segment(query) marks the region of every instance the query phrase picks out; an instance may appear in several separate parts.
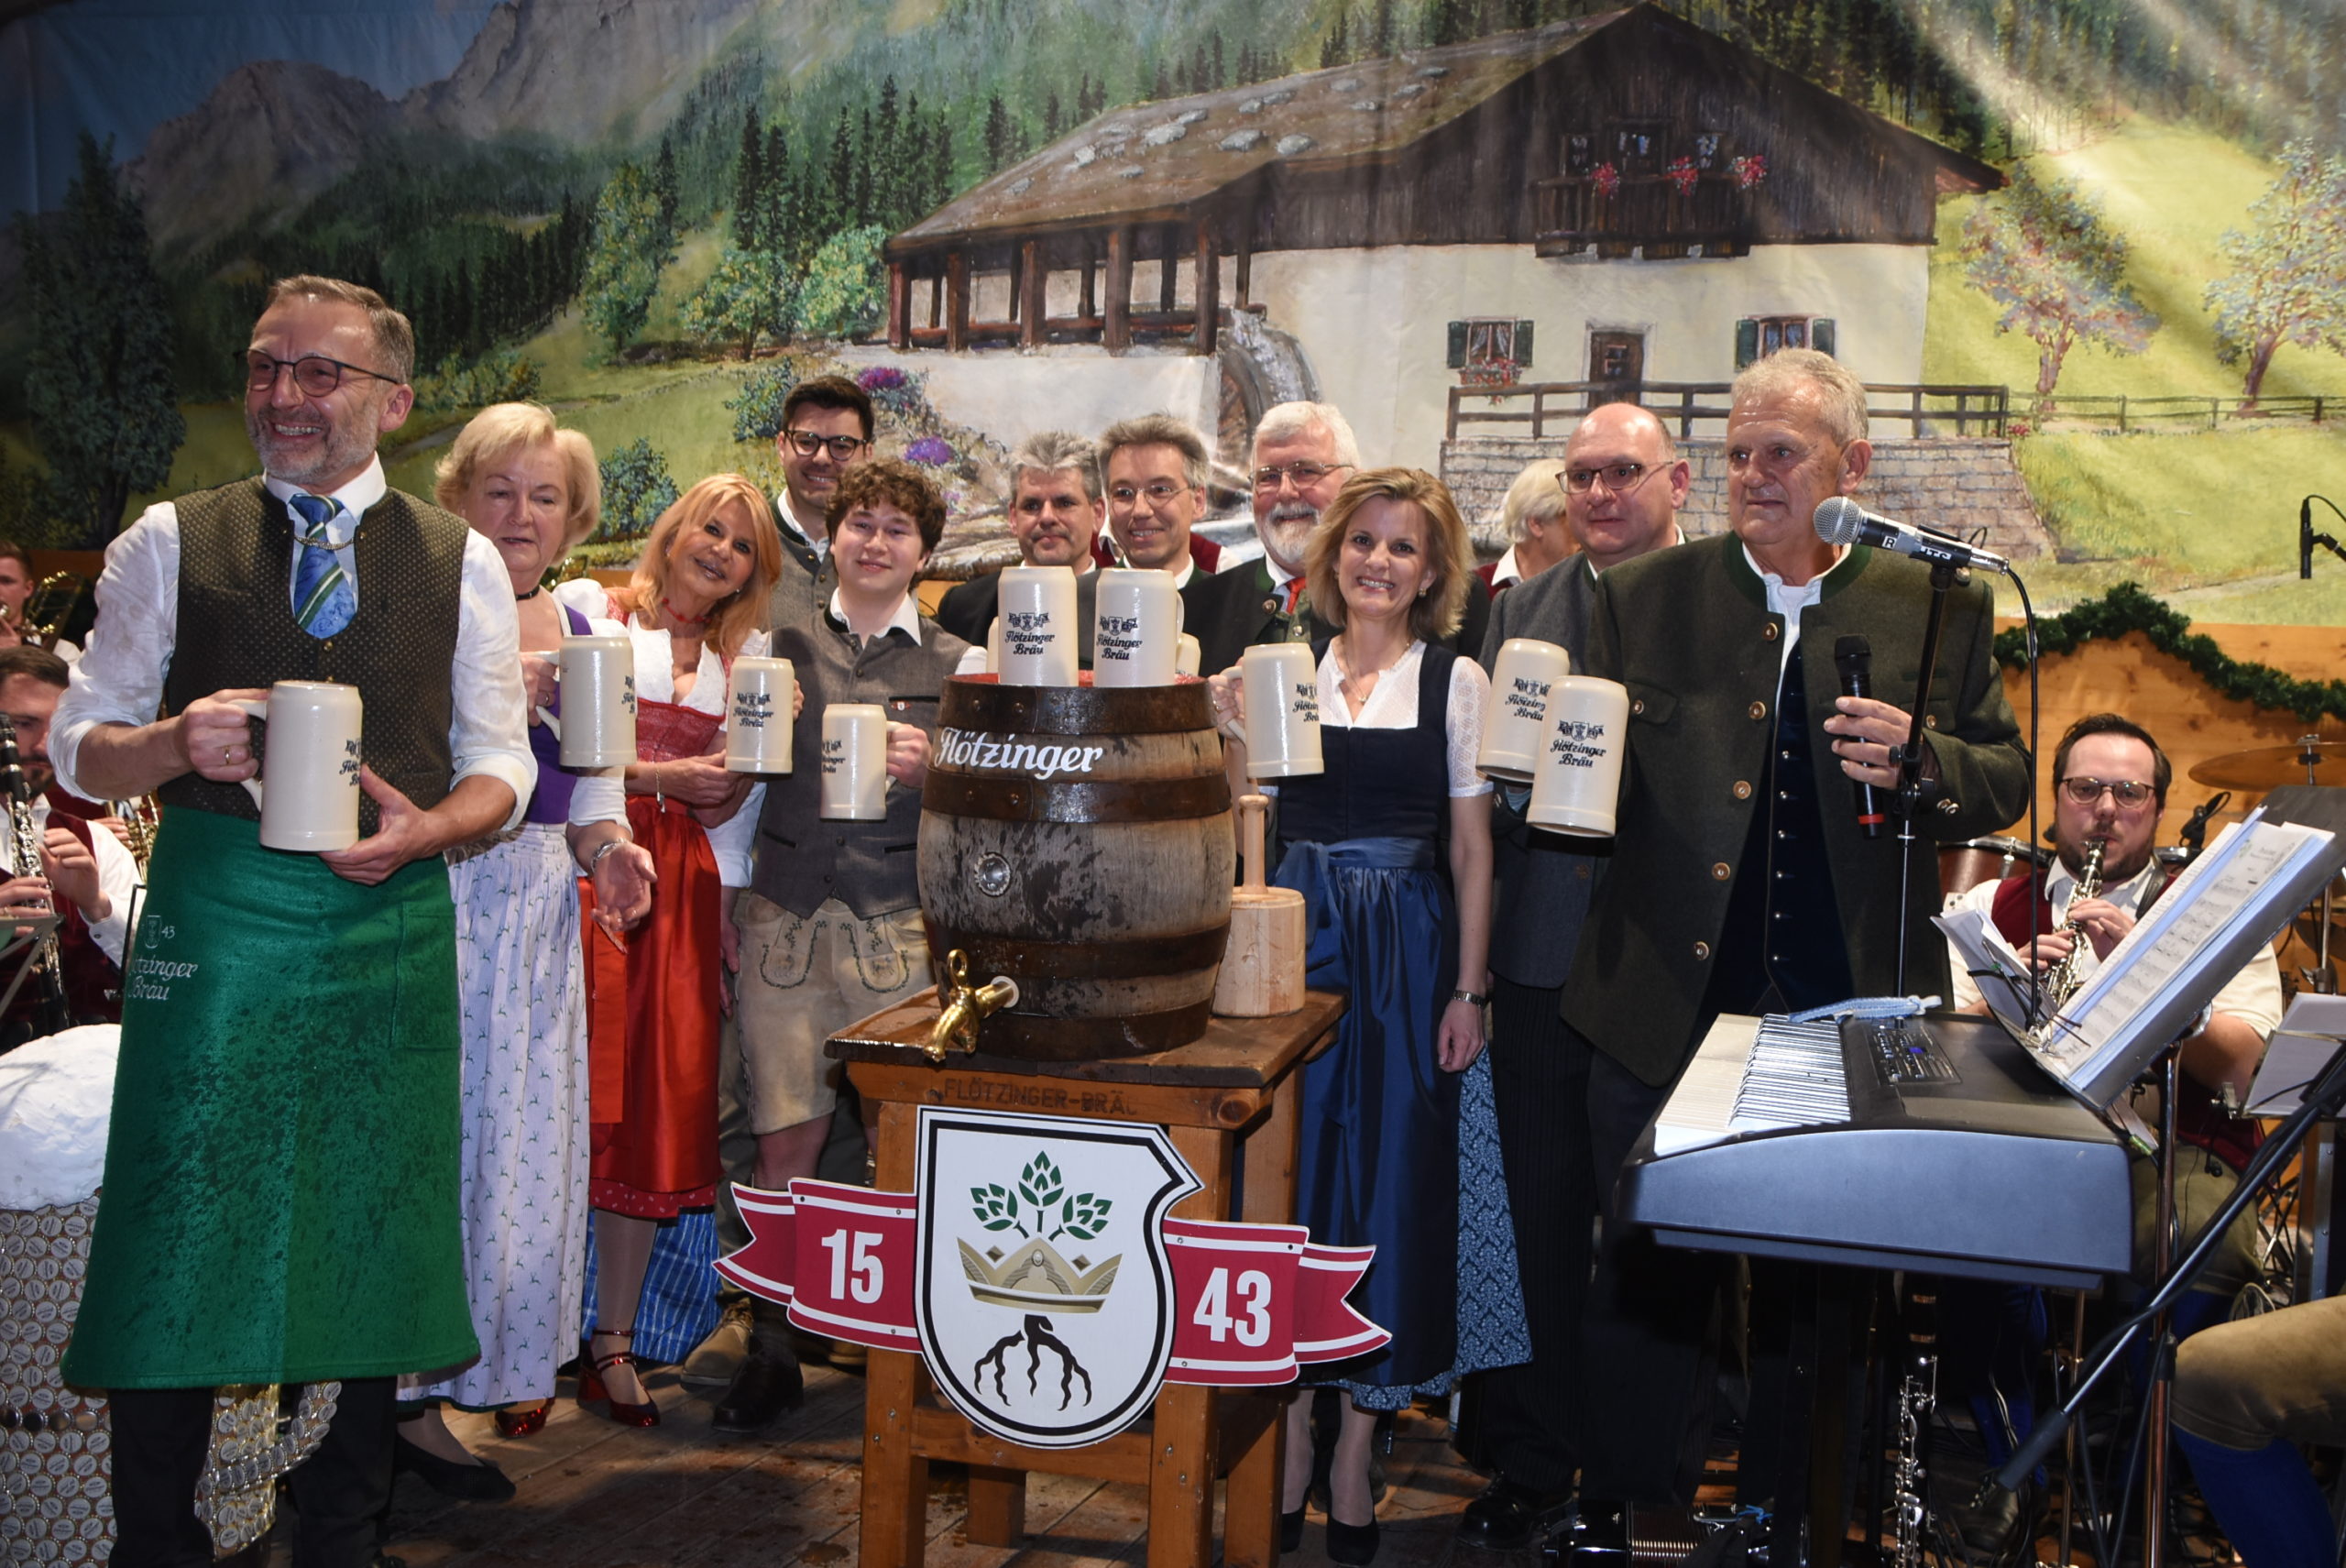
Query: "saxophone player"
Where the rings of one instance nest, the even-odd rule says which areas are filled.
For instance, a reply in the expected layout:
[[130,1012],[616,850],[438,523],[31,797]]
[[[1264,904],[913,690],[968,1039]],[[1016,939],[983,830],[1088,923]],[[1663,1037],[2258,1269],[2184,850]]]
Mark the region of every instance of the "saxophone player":
[[[2149,731],[2120,715],[2101,712],[2080,719],[2066,732],[2054,756],[2055,863],[2047,871],[1979,884],[1957,902],[1987,914],[2010,943],[2045,974],[2066,970],[2081,984],[2165,890],[2171,869],[2154,850],[2172,773],[2171,763]],[[2244,1098],[2283,1005],[2278,969],[2272,953],[2264,951],[2231,979],[2216,998],[2207,1028],[2180,1044],[2176,1203],[2182,1235],[2193,1235],[2231,1191],[2262,1137],[2256,1123],[2226,1109]],[[2027,1368],[2044,1338],[2043,1304],[2031,1290],[1948,1279],[1941,1288],[1942,1395],[1968,1400],[1996,1464],[2034,1424]],[[2257,1273],[2253,1212],[2227,1232],[2209,1267],[2175,1312],[2178,1339],[2223,1317],[2234,1293]],[[2024,1541],[2034,1489],[2001,1494],[1986,1510],[1957,1509],[1956,1526],[1975,1552],[2000,1557]],[[2147,1277],[2157,1210],[2156,1182],[2150,1160],[2132,1160],[2137,1277]],[[1962,1011],[1985,1012],[1977,985],[1956,962],[1950,1003]],[[2079,896],[2093,846],[2099,846],[2099,888]],[[2150,1126],[2161,1123],[2154,1098],[2136,1105]]]
[[[55,942],[71,1023],[111,1022],[120,1019],[121,963],[139,876],[132,856],[118,839],[63,812],[52,812],[45,795],[54,779],[47,749],[50,718],[69,682],[68,665],[58,656],[36,645],[0,647],[0,711],[14,724],[20,763],[29,787],[31,827],[39,842],[38,867],[19,866],[16,835],[5,835],[8,877],[0,883],[0,916],[56,912],[61,916]],[[52,1021],[39,1017],[39,984],[29,977],[0,1019],[0,1050],[51,1032]],[[0,991],[14,974],[14,962],[0,966]]]

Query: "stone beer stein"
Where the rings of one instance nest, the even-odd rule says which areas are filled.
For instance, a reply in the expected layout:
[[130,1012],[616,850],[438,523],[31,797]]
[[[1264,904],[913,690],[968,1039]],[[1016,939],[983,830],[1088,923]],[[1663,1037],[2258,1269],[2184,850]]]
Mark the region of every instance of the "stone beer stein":
[[888,718],[885,709],[878,704],[833,703],[826,706],[822,718],[822,784],[819,817],[834,820],[883,820],[887,815],[886,795],[890,781],[886,770]]
[[794,720],[792,712],[795,673],[790,660],[746,655],[736,658],[729,676],[725,766],[729,772],[773,774],[789,774],[793,767]]
[[1629,704],[1627,689],[1618,683],[1585,676],[1564,676],[1551,683],[1547,703],[1546,743],[1540,757],[1527,818],[1533,827],[1585,837],[1608,837],[1614,834]]
[[1247,777],[1268,779],[1323,773],[1315,660],[1308,643],[1257,644],[1245,649],[1241,659]]
[[346,850],[358,841],[359,782],[362,704],[357,687],[328,682],[279,681],[265,699],[236,699],[232,705],[268,725],[262,745],[255,748],[264,774],[242,782],[260,810],[259,841],[264,847],[292,851],[316,852]]
[[1107,686],[1153,686],[1172,685],[1177,676],[1184,607],[1171,575],[1160,571],[1107,567],[1100,572],[1096,593],[1093,684]]
[[1551,684],[1571,674],[1569,655],[1561,646],[1542,641],[1519,638],[1504,641],[1495,663],[1483,741],[1476,762],[1477,770],[1487,777],[1520,784],[1533,783],[1546,734],[1546,718]]
[[637,761],[632,640],[624,634],[565,637],[556,657],[565,711],[558,718],[543,707],[535,713],[561,742],[559,759],[563,768],[581,771],[622,768]]
[[1076,621],[1076,587],[1073,572],[1068,567],[1013,565],[1001,571],[996,624],[1000,636],[1000,652],[994,665],[1000,683],[1006,685],[1073,686],[1079,683],[1079,638]]

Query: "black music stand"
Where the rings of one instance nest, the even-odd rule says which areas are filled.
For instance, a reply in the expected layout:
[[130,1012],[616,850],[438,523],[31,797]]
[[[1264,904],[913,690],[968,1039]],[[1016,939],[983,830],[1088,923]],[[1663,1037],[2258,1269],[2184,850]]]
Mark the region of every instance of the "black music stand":
[[53,912],[43,916],[0,919],[0,927],[8,933],[0,943],[0,966],[21,951],[24,955],[5,989],[0,991],[0,1014],[5,1014],[33,972],[39,958],[39,946],[58,928],[61,918]]
[[[2224,1232],[2255,1199],[2259,1189],[2286,1162],[2313,1122],[2346,1105],[2346,1046],[2341,1046],[2300,1104],[2256,1152],[2231,1194],[2209,1217],[2177,1263],[2165,1271],[2153,1293],[2133,1313],[2109,1330],[2088,1355],[2087,1371],[2056,1409],[2040,1419],[2032,1433],[2006,1464],[1982,1483],[1982,1497],[1992,1488],[2015,1489],[2068,1430],[2083,1402],[2145,1331],[2154,1329],[2163,1336],[2153,1363],[2154,1398],[2163,1405],[2163,1388],[2171,1376],[2171,1348],[2163,1343],[2165,1321],[2174,1305],[2205,1270]],[[2144,1545],[2146,1568],[2154,1568],[2159,1559],[2160,1530],[2146,1524]],[[2167,1068],[2170,1097],[2166,1116],[2171,1140],[2173,1117],[2172,1086],[2176,1070],[2171,1052]],[[2172,1223],[2172,1190],[2163,1202],[2163,1223]],[[2154,1454],[2164,1447],[2164,1429],[2155,1433]],[[2154,1510],[2162,1500],[2154,1492],[2145,1505]]]

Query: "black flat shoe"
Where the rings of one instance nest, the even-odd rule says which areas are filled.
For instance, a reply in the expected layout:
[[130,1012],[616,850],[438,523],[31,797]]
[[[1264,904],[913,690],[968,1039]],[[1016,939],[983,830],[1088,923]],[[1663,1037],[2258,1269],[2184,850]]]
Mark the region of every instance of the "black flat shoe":
[[472,1501],[502,1501],[514,1497],[518,1488],[494,1463],[482,1459],[472,1464],[454,1463],[400,1438],[394,1444],[394,1469],[415,1475],[438,1494],[453,1498]]
[[1375,1560],[1379,1543],[1379,1529],[1374,1518],[1365,1525],[1347,1525],[1332,1517],[1328,1520],[1326,1534],[1326,1550],[1331,1560],[1350,1568],[1365,1568]]
[[1951,1521],[1963,1543],[1983,1563],[2000,1563],[2017,1561],[2033,1540],[2038,1515],[2034,1481],[2025,1479],[2017,1492],[1995,1488],[1984,1497],[1968,1499],[1950,1510]]
[[1555,1492],[1540,1492],[1502,1475],[1497,1476],[1460,1515],[1456,1536],[1462,1544],[1486,1550],[1517,1551],[1529,1547],[1540,1533],[1563,1521],[1570,1515],[1573,1494],[1569,1488]]
[[1299,1551],[1306,1519],[1307,1508],[1299,1507],[1291,1512],[1282,1512],[1279,1517],[1279,1549],[1282,1553],[1294,1553]]
[[752,1435],[764,1430],[786,1411],[799,1407],[804,1402],[804,1378],[797,1359],[786,1347],[774,1341],[755,1341],[712,1413],[711,1428],[719,1432]]

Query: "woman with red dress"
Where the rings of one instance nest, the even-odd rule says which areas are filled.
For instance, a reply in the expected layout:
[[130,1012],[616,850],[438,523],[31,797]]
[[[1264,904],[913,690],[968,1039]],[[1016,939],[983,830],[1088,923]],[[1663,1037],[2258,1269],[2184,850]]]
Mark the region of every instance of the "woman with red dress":
[[736,656],[764,654],[769,640],[760,624],[783,557],[768,499],[749,478],[726,473],[695,484],[654,524],[629,586],[609,596],[613,618],[623,618],[634,642],[639,762],[627,770],[628,813],[634,841],[650,851],[659,880],[651,913],[629,942],[623,1060],[596,1065],[597,1085],[617,1081],[616,1120],[606,1120],[599,1092],[592,1133],[591,1187],[597,1265],[595,1326],[580,1398],[608,1398],[611,1419],[630,1426],[656,1425],[659,1411],[644,1394],[629,1345],[659,1222],[714,1202],[720,1168],[718,1148],[718,1050],[724,956],[733,952],[728,889],[747,883],[749,838],[757,818],[751,776],[724,770],[722,725],[729,668]]

